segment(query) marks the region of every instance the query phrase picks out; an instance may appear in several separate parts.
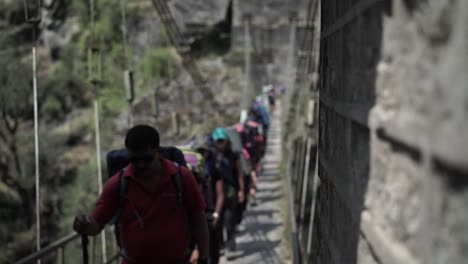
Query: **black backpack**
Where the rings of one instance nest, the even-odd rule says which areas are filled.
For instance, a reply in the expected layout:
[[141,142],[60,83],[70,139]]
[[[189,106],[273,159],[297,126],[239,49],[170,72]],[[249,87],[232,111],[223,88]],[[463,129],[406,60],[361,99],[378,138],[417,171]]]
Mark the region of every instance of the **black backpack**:
[[[108,177],[110,178],[118,172],[123,169],[129,164],[128,155],[128,151],[125,149],[116,149],[118,150],[113,150],[107,153],[107,161]],[[160,147],[160,155],[164,158],[179,164],[182,166],[187,167],[183,152],[177,148],[172,146],[166,147]]]
[[[132,260],[124,248],[122,248],[120,240],[120,219],[126,198],[128,187],[127,177],[122,177],[126,167],[129,164],[128,153],[127,149],[119,149],[108,152],[107,157],[108,176],[109,178],[115,175],[120,171],[118,175],[119,179],[119,197],[118,195],[119,204],[118,208],[112,220],[114,227],[114,233],[117,244],[120,249],[120,255],[124,258],[131,261]],[[184,200],[184,193],[182,183],[182,176],[180,170],[180,165],[187,167],[185,159],[182,151],[175,147],[160,147],[160,153],[163,158],[170,160],[179,168],[177,174],[172,177],[173,183],[176,188],[177,202],[177,206],[181,206],[183,210],[184,220],[189,240],[190,248],[187,248],[185,253],[186,257],[190,256],[191,250],[193,246],[194,242],[192,238],[192,230],[185,205]],[[143,225],[143,220],[139,214],[135,213],[136,216],[141,225]]]
[[243,130],[241,140],[242,138],[242,144],[252,156],[257,148],[257,143],[256,138],[259,134],[259,123],[255,121],[251,120],[247,120],[244,124],[243,126]]
[[239,190],[238,177],[238,173],[237,169],[236,164],[237,159],[239,159],[239,153],[235,152],[228,148],[224,153],[218,152],[215,155],[215,168],[220,175],[226,188],[227,184],[228,185],[234,188],[236,191]]

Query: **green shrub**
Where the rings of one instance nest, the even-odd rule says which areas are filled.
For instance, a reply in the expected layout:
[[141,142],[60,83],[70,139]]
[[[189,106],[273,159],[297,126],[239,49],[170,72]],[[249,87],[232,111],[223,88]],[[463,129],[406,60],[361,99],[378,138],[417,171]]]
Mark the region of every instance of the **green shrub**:
[[162,79],[166,79],[177,74],[177,70],[175,58],[173,57],[171,52],[169,48],[154,48],[146,53],[142,63],[143,80],[148,81]]

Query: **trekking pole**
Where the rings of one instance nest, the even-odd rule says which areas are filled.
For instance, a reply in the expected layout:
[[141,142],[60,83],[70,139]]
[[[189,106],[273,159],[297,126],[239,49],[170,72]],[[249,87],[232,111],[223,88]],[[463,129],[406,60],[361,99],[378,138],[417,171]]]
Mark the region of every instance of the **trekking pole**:
[[88,245],[89,241],[87,236],[86,235],[82,235],[81,238],[82,244],[83,262],[83,264],[88,264],[89,262]]

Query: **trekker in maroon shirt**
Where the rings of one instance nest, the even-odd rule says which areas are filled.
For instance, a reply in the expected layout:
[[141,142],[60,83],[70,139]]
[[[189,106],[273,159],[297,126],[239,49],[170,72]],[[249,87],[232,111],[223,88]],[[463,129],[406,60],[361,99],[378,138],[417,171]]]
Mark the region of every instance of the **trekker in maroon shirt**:
[[[187,252],[190,248],[187,226],[185,221],[189,219],[191,233],[198,248],[199,254],[198,263],[207,263],[208,257],[208,229],[204,213],[205,204],[194,177],[185,167],[179,166],[161,157],[159,153],[159,134],[153,127],[145,125],[137,125],[128,131],[125,140],[125,145],[129,153],[130,164],[126,168],[121,177],[127,177],[127,196],[121,209],[120,220],[120,246],[125,252],[122,263],[127,264],[135,263],[142,264],[151,263],[174,264],[189,263]],[[76,216],[74,223],[74,230],[81,234],[94,236],[100,233],[106,224],[112,220],[119,208],[120,175],[114,175],[107,182],[92,214]],[[177,189],[172,178],[180,171],[183,190],[183,206],[178,206],[177,195]],[[184,217],[184,206],[188,218]]]

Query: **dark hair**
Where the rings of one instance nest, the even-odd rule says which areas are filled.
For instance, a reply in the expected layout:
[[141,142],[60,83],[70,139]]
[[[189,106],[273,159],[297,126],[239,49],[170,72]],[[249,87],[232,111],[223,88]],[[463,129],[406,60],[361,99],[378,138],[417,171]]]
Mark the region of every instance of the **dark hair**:
[[128,130],[125,140],[125,145],[127,149],[136,150],[144,149],[148,147],[153,148],[159,148],[160,138],[159,140],[159,135],[158,131],[154,128],[148,125],[137,125]]

